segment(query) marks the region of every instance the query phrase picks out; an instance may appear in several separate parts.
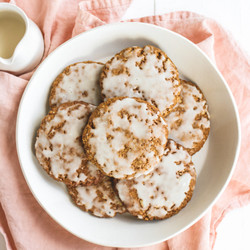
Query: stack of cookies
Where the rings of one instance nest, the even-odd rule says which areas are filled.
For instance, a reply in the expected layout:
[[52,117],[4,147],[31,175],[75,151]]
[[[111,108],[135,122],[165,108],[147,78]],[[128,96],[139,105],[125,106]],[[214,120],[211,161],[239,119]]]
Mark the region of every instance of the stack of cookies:
[[196,172],[191,156],[200,150],[208,137],[210,125],[207,101],[198,86],[193,83],[179,79],[179,74],[177,68],[164,52],[153,46],[148,45],[142,48],[138,47],[126,48],[114,56],[105,64],[90,61],[77,63],[68,66],[55,80],[52,84],[49,100],[51,109],[48,115],[44,117],[38,130],[35,144],[36,156],[40,164],[48,174],[56,180],[65,183],[74,203],[83,210],[89,212],[98,217],[113,217],[118,213],[128,212],[140,219],[149,220],[167,218],[179,212],[188,203],[192,196],[196,181]]

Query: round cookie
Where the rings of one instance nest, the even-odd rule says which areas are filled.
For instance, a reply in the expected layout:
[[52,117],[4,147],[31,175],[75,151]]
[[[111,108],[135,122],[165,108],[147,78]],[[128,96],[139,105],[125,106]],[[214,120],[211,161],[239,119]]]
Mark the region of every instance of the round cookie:
[[75,185],[88,185],[98,183],[103,177],[102,173],[95,165],[88,161],[84,152],[81,139],[83,129],[91,113],[96,108],[93,105],[82,102],[70,102],[61,105],[57,108],[52,108],[48,115],[43,119],[37,134],[35,146],[36,156],[39,162],[46,172],[56,180],[65,182],[66,184]]
[[196,177],[196,172],[191,157],[184,147],[178,144],[174,140],[169,140],[165,151],[160,163],[155,168],[153,171],[146,175],[141,176],[132,180],[117,180],[116,187],[120,198],[129,212],[140,219],[148,220],[159,219],[164,219],[172,216],[177,213],[183,208],[184,208],[191,198],[195,187]]
[[84,62],[81,62],[70,65],[64,69],[62,73],[58,75],[54,82],[53,82],[50,94],[49,101],[51,107],[58,106],[63,103],[74,101],[83,101],[94,105],[98,105],[101,101],[101,93],[99,84],[99,80],[100,74],[104,64],[97,62],[88,61]]
[[113,188],[111,178],[105,176],[102,182],[98,183],[97,185],[85,186],[75,186],[77,187],[68,186],[68,191],[72,198],[75,204],[83,210],[89,212],[98,217],[114,217],[118,213],[124,213],[126,210]]
[[89,160],[93,162],[97,166],[108,176],[120,179],[126,178],[127,179],[137,177],[144,173],[151,171],[160,160],[164,152],[164,149],[167,142],[167,137],[168,133],[167,126],[158,109],[152,105],[138,98],[115,97],[99,105],[92,114],[83,132],[83,142],[85,150]]
[[137,97],[149,102],[158,108],[163,115],[167,115],[178,102],[181,89],[178,72],[176,67],[163,51],[153,46],[148,45],[142,48],[134,47],[126,48],[117,54],[106,63],[101,74],[100,81],[101,89],[104,100],[118,96],[122,96]]
[[205,98],[203,94],[199,88],[193,83],[181,80],[183,86],[181,94],[181,101],[173,110],[169,115],[165,118],[169,128],[169,137],[184,146],[188,151],[192,155],[201,149],[207,138],[209,134],[210,128],[210,116],[208,110],[208,106]]

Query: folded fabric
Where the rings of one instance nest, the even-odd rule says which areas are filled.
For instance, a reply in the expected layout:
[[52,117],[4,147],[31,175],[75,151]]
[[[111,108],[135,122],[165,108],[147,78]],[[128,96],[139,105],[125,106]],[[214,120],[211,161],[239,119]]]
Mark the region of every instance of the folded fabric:
[[[204,217],[186,231],[167,241],[153,246],[139,249],[188,249],[192,250],[199,249],[212,249],[216,238],[216,228],[227,212],[250,203],[250,171],[248,167],[250,160],[250,105],[250,62],[248,58],[229,33],[213,20],[190,12],[176,12],[168,14],[128,20],[155,24],[174,31],[184,36],[199,46],[215,63],[227,81],[236,101],[240,113],[242,136],[242,145],[239,160],[233,176],[228,186],[216,204],[208,211]],[[23,177],[17,156],[15,144],[15,129],[18,106],[25,87],[33,72],[29,72],[20,76],[15,76],[5,72],[0,72],[0,149],[1,154],[0,161],[1,180],[0,185],[0,232],[4,235],[8,249],[114,249],[109,247],[98,246],[85,241],[74,236],[54,222],[40,206],[31,193]],[[87,0],[83,1],[55,0],[32,1],[28,0],[10,1],[22,8],[27,14],[40,28],[43,33],[45,44],[44,58],[57,47],[71,37],[93,28],[107,23],[120,21],[130,4],[131,0]]]

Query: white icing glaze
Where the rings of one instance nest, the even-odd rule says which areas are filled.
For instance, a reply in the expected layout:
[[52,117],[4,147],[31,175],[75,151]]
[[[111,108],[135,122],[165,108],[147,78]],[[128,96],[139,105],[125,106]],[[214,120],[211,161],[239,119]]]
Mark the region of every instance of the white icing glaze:
[[[166,65],[166,72],[163,68],[163,62],[166,58],[163,53],[161,59],[158,59],[155,54],[152,54],[152,50],[149,46],[145,46],[144,49],[146,62],[141,65],[142,69],[136,65],[145,59],[142,55],[138,56],[138,52],[140,52],[143,48],[137,48],[131,52],[125,52],[125,56],[129,58],[125,62],[115,57],[109,66],[109,70],[106,77],[103,80],[103,87],[102,92],[107,99],[112,97],[121,96],[138,97],[148,101],[152,104],[156,104],[160,111],[163,112],[172,105],[173,105],[176,100],[176,96],[180,93],[181,87],[178,80],[178,73],[173,64],[170,60],[167,60]],[[111,70],[120,69],[125,66],[128,70],[130,75],[125,72],[118,75],[113,74]]]
[[[190,156],[186,150],[181,145],[178,150],[176,142],[169,140],[168,145],[171,148],[167,148],[160,163],[155,168],[155,170],[147,175],[143,175],[133,180],[119,180],[116,186],[121,199],[127,207],[128,211],[138,212],[142,211],[146,212],[148,216],[153,217],[163,218],[174,209],[176,209],[181,206],[186,197],[186,193],[190,190],[190,183],[192,179],[195,179],[195,169]],[[133,199],[129,193],[132,189],[136,189],[138,200]],[[143,218],[139,214],[137,218]],[[179,173],[183,171],[183,175]],[[192,173],[192,177],[190,173]]]
[[[191,148],[195,146],[194,142],[200,142],[203,138],[203,132],[200,127],[206,128],[210,128],[210,120],[203,117],[200,121],[195,121],[195,117],[198,115],[206,112],[209,118],[208,107],[206,101],[202,100],[203,96],[200,92],[195,86],[182,82],[183,86],[181,94],[182,103],[178,104],[178,108],[184,109],[185,111],[184,113],[180,114],[176,108],[168,115],[165,119],[169,127],[169,137],[182,145],[187,148]],[[180,118],[182,121],[181,125],[175,128],[175,124]],[[193,127],[194,122],[198,123],[198,128]],[[196,99],[193,97],[200,98],[200,101],[194,100]]]
[[[98,168],[91,163],[87,163],[89,174],[87,177],[83,172],[78,176],[77,170],[86,166],[86,158],[81,141],[81,137],[83,129],[87,122],[88,117],[95,108],[96,107],[89,104],[81,104],[77,103],[69,106],[66,108],[59,107],[53,119],[45,124],[45,128],[39,130],[39,134],[36,140],[35,149],[36,147],[36,155],[42,166],[44,163],[44,157],[50,160],[51,173],[57,178],[61,175],[65,176],[66,174],[68,179],[77,183],[80,181],[85,182],[88,176],[94,177],[98,176]],[[64,123],[60,130],[54,130],[60,123]],[[48,137],[53,131],[56,132],[52,138]]]
[[[125,208],[123,207],[121,202],[120,200],[112,188],[110,179],[106,177],[103,182],[97,185],[85,186],[77,186],[76,189],[77,193],[78,191],[76,203],[81,206],[84,205],[87,211],[91,210],[91,211],[95,216],[102,217],[106,215],[110,217],[114,217],[117,213],[121,213],[125,212]],[[98,195],[102,194],[102,199],[101,201]]]
[[[113,170],[114,178],[123,178],[127,175],[132,175],[139,176],[146,170],[150,170],[158,163],[160,158],[164,151],[164,146],[167,140],[166,137],[167,130],[165,121],[163,119],[159,119],[159,114],[155,113],[148,109],[148,104],[140,102],[132,98],[126,98],[121,100],[117,100],[108,107],[108,110],[102,111],[101,116],[95,117],[93,121],[95,128],[91,130],[92,136],[89,140],[92,150],[95,154],[95,158],[100,165],[101,165],[104,172],[109,175]],[[140,170],[135,171],[131,165],[133,161],[142,155],[144,153],[144,160],[148,159],[148,169]],[[145,147],[138,144],[138,139],[140,143],[146,140],[150,140],[153,138],[157,138],[161,141],[160,145],[156,146],[159,155],[154,155],[154,152],[150,148],[150,143]],[[119,150],[124,150],[125,144],[129,149],[125,158],[118,155]],[[121,116],[120,111],[125,111],[128,113]],[[160,121],[158,125],[154,123],[156,120]],[[112,137],[112,139],[108,139],[108,135]],[[110,125],[109,121],[112,121],[112,125]],[[131,117],[128,119],[128,115]]]
[[99,78],[103,65],[98,63],[92,62],[87,63],[81,62],[82,63],[77,63],[70,66],[69,70],[70,74],[63,73],[60,82],[56,88],[55,94],[51,101],[51,105],[55,105],[57,106],[63,103],[71,101],[83,101],[91,104],[98,105],[101,101],[101,94],[99,84]]

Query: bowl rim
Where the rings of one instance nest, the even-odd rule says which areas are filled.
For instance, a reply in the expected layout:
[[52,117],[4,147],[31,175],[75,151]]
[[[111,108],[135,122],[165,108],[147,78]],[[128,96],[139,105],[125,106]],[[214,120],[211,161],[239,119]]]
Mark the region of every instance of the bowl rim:
[[[41,63],[33,74],[28,83],[23,93],[19,104],[16,123],[16,146],[18,158],[24,178],[32,194],[36,200],[46,213],[58,224],[66,230],[80,239],[82,239],[94,244],[97,244],[102,246],[111,247],[127,248],[142,247],[150,246],[156,244],[157,244],[172,238],[184,231],[193,225],[204,216],[207,212],[217,201],[225,190],[230,181],[236,166],[239,157],[241,141],[241,136],[240,121],[238,109],[235,100],[231,91],[226,81],[212,60],[195,44],[183,36],[175,32],[165,28],[152,24],[148,23],[136,22],[121,22],[119,23],[114,23],[102,25],[86,31],[68,40],[59,46],[46,57]],[[200,52],[210,64],[216,72],[222,81],[227,90],[235,112],[237,128],[237,134],[238,134],[235,153],[234,158],[231,169],[229,173],[226,181],[221,189],[213,200],[194,220],[189,223],[184,227],[171,235],[160,240],[151,243],[132,245],[134,246],[122,246],[118,244],[108,245],[102,245],[98,240],[94,241],[87,238],[82,238],[80,237],[69,229],[64,227],[53,215],[48,212],[33,190],[28,180],[25,170],[23,166],[21,154],[19,147],[19,135],[20,137],[19,124],[21,123],[20,118],[22,110],[23,103],[30,87],[32,81],[38,73],[40,68],[46,63],[47,59],[54,55],[57,50],[62,48],[73,40],[77,39],[81,36],[85,36],[89,33],[98,31],[100,29],[106,29],[111,27],[122,26],[131,26],[129,25],[146,26],[165,31],[178,38],[183,40]]]

